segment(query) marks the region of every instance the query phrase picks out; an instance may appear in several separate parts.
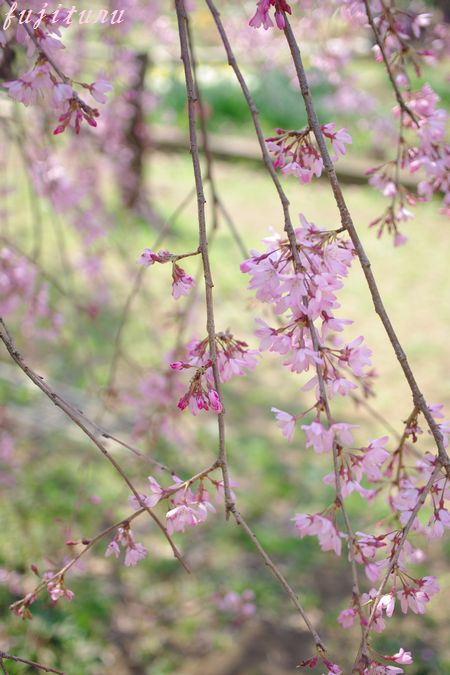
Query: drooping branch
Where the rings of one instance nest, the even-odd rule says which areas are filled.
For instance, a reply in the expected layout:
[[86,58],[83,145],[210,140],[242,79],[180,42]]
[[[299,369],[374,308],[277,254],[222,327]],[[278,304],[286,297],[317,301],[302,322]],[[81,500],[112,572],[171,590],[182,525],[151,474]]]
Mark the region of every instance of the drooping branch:
[[[284,214],[284,229],[288,238],[295,269],[299,273],[302,268],[296,236],[291,217],[289,200],[279,180],[268,152],[258,116],[258,112],[248,87],[234,55],[233,51],[218,11],[212,0],[205,0],[211,12],[226,51],[228,62],[234,71],[242,90],[251,114],[262,155],[264,163],[271,177],[278,194]],[[358,575],[354,552],[354,537],[353,533],[342,495],[341,480],[338,464],[338,451],[336,441],[333,441],[333,461],[336,489],[336,497],[343,515],[345,528],[348,538],[353,584],[353,594],[358,603],[361,595],[359,586]],[[321,399],[329,427],[333,422],[321,368],[316,364],[316,371]],[[312,320],[308,320],[308,326],[315,352],[320,353],[320,345],[316,329]],[[362,620],[362,612],[360,612],[361,630],[363,629]],[[304,297],[304,303],[308,305],[308,300]]]
[[187,572],[191,572],[164,525],[153,511],[144,504],[140,495],[118,462],[109,452],[105,446],[97,437],[92,429],[92,425],[87,419],[84,414],[69,403],[55,391],[45,382],[44,378],[36,373],[27,365],[18,351],[4,321],[0,317],[0,339],[4,344],[11,357],[33,383],[58,407],[83,431],[111,464],[124,481],[139,503],[147,512],[163,533],[172,549],[174,555]]
[[[142,507],[125,518],[109,526],[93,537],[88,539],[84,537],[81,542],[84,546],[78,554],[68,561],[65,565],[52,575],[47,577],[38,584],[29,595],[35,597],[52,583],[61,581],[72,567],[101,540],[118,529],[123,526],[127,526],[136,519],[147,511],[147,507]],[[203,479],[218,468],[217,461],[210,466],[196,474],[187,480],[179,483],[172,487],[165,490],[161,500],[166,500],[178,492],[186,490],[194,483]],[[13,610],[23,604],[24,598],[13,603],[9,608]],[[70,542],[72,545],[78,542]]]
[[301,53],[287,16],[285,16],[285,35],[290,49],[307,114],[309,124],[312,129],[318,145],[339,212],[342,226],[347,230],[354,246],[367,282],[375,310],[381,321],[410,388],[413,400],[424,416],[436,443],[440,463],[445,467],[446,473],[450,478],[450,460],[444,446],[443,438],[438,426],[431,413],[411,368],[409,362],[386,310],[367,256],[354,224],[346,203],[334,166],[329,153],[311,95],[308,81],[302,60]]
[[394,91],[395,97],[402,112],[406,113],[417,127],[419,127],[419,123],[415,115],[406,103],[399,88],[391,67],[388,57],[385,50],[383,41],[375,23],[369,0],[363,0],[370,26],[374,34],[375,39],[378,46],[384,62],[388,76]]
[[[215,388],[222,400],[221,394],[222,390],[217,362],[216,337],[213,294],[213,284],[208,251],[208,240],[206,227],[205,200],[197,137],[195,105],[196,101],[196,90],[193,76],[186,21],[186,9],[183,0],[175,0],[180,42],[181,54],[185,76],[188,105],[190,148],[197,194],[199,234],[199,246],[201,250],[204,274],[207,323],[207,329]],[[325,651],[324,643],[310,621],[299,601],[297,596],[277,567],[269,557],[253,532],[237,509],[231,494],[229,479],[225,439],[224,410],[218,414],[219,451],[218,462],[222,470],[225,496],[225,505],[227,514],[231,513],[249,537],[267,566],[288,595],[305,622],[313,638],[318,649]]]
[[423,506],[432,487],[442,469],[441,465],[438,461],[415,506],[411,512],[410,516],[406,524],[403,528],[401,536],[398,542],[394,553],[390,561],[376,595],[372,602],[371,610],[367,621],[352,671],[360,672],[361,658],[364,654],[363,649],[366,644],[376,614],[378,609],[378,605],[391,575],[397,565],[399,558],[412,526],[416,518],[418,513]]

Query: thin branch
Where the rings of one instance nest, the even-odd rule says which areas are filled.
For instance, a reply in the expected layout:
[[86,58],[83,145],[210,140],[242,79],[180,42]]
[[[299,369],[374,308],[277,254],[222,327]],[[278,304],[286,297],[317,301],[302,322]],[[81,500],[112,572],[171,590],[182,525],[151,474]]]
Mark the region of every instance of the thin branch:
[[[199,232],[199,247],[201,254],[204,274],[206,310],[206,327],[215,388],[221,401],[223,401],[222,390],[217,360],[216,334],[213,297],[213,283],[208,250],[208,240],[206,226],[205,200],[197,139],[195,106],[196,102],[196,91],[193,77],[188,37],[186,12],[183,0],[175,0],[175,5],[180,38],[181,58],[184,68],[188,105],[190,145],[196,189]],[[227,513],[233,501],[231,493],[226,453],[225,440],[224,411],[218,413],[219,454],[218,458],[223,472],[225,500]]]
[[[128,517],[121,520],[108,527],[91,539],[89,541],[79,553],[67,563],[57,572],[50,577],[39,583],[31,593],[34,596],[38,594],[47,587],[49,583],[61,579],[97,542],[121,526],[130,523],[142,514],[146,512],[146,508],[141,508]],[[20,606],[23,602],[23,598],[10,605],[10,609],[14,610],[14,608]]]
[[[66,401],[49,386],[45,382],[43,377],[37,374],[26,364],[18,351],[10,334],[3,320],[0,317],[0,339],[4,344],[11,357],[33,383],[58,407],[85,433],[112,465],[116,471],[122,478],[141,506],[145,506],[140,495],[121,467],[112,455],[108,451],[104,444],[99,441],[89,427],[83,414]],[[174,555],[188,572],[190,571],[187,565],[164,525],[161,522],[152,509],[145,507],[146,511],[162,531],[172,549]]]
[[[188,104],[190,147],[197,193],[199,232],[199,240],[204,271],[207,320],[207,330],[215,387],[222,401],[221,385],[217,362],[215,321],[214,320],[213,285],[208,252],[208,241],[206,229],[205,202],[202,174],[200,165],[195,118],[195,84],[193,78],[186,23],[186,11],[183,0],[175,0],[181,51],[181,57],[184,69]],[[295,593],[279,570],[267,554],[250,528],[237,509],[232,497],[230,489],[225,441],[224,412],[218,414],[219,448],[218,463],[222,470],[227,514],[232,513],[238,525],[242,527],[253,543],[263,560],[290,598],[306,624],[319,650],[325,651],[324,643],[307,616]]]
[[[50,582],[61,580],[72,567],[96,544],[102,539],[122,526],[129,524],[148,510],[144,506],[134,512],[129,516],[124,518],[103,530],[91,539],[83,539],[84,547],[81,551],[60,569],[51,576],[40,582],[30,594],[35,596],[45,589]],[[190,485],[204,478],[219,467],[217,461],[207,468],[199,472],[187,480],[180,483],[165,491],[161,500],[167,499],[176,493],[182,490],[186,490]],[[23,598],[13,603],[10,607],[10,609],[20,606],[23,602]]]
[[[118,362],[121,354],[122,346],[122,337],[124,329],[130,314],[133,303],[137,296],[141,287],[144,277],[145,269],[143,266],[137,273],[129,294],[127,297],[123,308],[114,340],[113,353],[107,381],[107,391],[113,390],[117,372]],[[195,188],[192,188],[167,219],[153,246],[154,249],[161,245],[171,226],[175,223],[177,219],[189,203],[195,193]]]
[[42,671],[49,673],[55,673],[58,675],[65,675],[64,671],[59,670],[39,663],[34,661],[29,660],[19,657],[0,651],[0,660],[6,659],[15,662],[22,663]]
[[185,20],[186,32],[190,56],[194,91],[194,101],[197,105],[200,127],[202,143],[202,147],[205,157],[206,163],[205,182],[209,182],[211,196],[212,218],[212,229],[216,230],[219,224],[218,219],[218,210],[219,200],[214,177],[213,166],[208,133],[205,106],[201,94],[199,86],[197,70],[197,63],[189,17],[186,11]]
[[393,459],[397,458],[398,465],[397,466],[396,476],[394,484],[399,485],[400,481],[402,465],[403,453],[405,446],[409,433],[409,428],[412,423],[417,417],[419,411],[417,407],[418,406],[414,406],[413,411],[407,419],[405,423],[404,431],[401,438],[398,446],[394,453]]
[[[405,543],[411,528],[418,513],[424,504],[427,497],[436,479],[442,468],[438,461],[414,508],[406,524],[403,529],[402,534],[397,546],[388,566],[384,577],[375,598],[372,602],[372,608],[365,629],[365,639],[367,640],[378,606],[380,600],[388,583],[390,576],[397,564],[403,547]],[[361,644],[354,665],[356,670],[361,656]]]
[[300,51],[287,16],[285,16],[286,25],[284,31],[292,56],[300,88],[305,105],[309,124],[315,136],[335,199],[341,219],[341,224],[348,232],[353,244],[365,276],[376,312],[379,316],[411,390],[413,401],[423,414],[434,438],[438,451],[440,463],[445,467],[446,473],[450,478],[450,461],[444,446],[442,434],[430,411],[409,364],[407,357],[395,331],[385,308],[367,256],[353,222],[343,195],[332,160],[328,151],[310,92],[308,82],[302,60]]
[[393,88],[396,99],[401,110],[408,115],[415,125],[419,128],[419,123],[415,115],[404,100],[395,78],[385,50],[383,41],[376,25],[374,19],[370,6],[369,0],[363,0],[368,20],[375,37],[376,42],[381,52],[388,76]]
[[221,212],[233,238],[235,241],[240,252],[244,258],[248,257],[248,252],[245,246],[238,230],[230,214],[224,205],[219,193],[215,179],[213,157],[211,150],[208,130],[206,110],[200,88],[198,77],[198,66],[196,57],[193,37],[190,25],[189,15],[186,13],[186,24],[189,48],[190,52],[192,69],[198,113],[202,143],[202,149],[205,155],[206,169],[204,181],[209,184],[211,196],[212,216],[212,228],[213,232],[217,229],[219,224],[218,217],[219,212]]

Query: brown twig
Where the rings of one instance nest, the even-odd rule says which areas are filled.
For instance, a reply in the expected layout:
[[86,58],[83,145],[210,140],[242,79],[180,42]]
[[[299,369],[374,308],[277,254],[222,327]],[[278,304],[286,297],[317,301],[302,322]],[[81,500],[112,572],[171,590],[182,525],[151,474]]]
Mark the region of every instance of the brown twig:
[[189,15],[186,13],[186,24],[189,48],[191,57],[192,73],[193,77],[200,129],[202,149],[205,157],[206,167],[204,178],[204,182],[209,184],[210,189],[212,213],[212,230],[214,231],[218,228],[219,222],[219,212],[221,212],[233,238],[235,241],[240,252],[244,258],[248,256],[248,252],[237,228],[230,214],[221,200],[215,179],[213,158],[210,145],[206,110],[198,80],[198,68],[193,37],[190,25]]
[[400,478],[401,474],[403,453],[407,439],[409,435],[409,428],[411,424],[417,417],[419,410],[415,405],[412,412],[405,422],[405,427],[398,446],[394,453],[393,458],[397,457],[397,462],[398,462],[395,481],[394,480],[394,484],[398,486],[400,483]]
[[[41,670],[48,673],[55,673],[58,675],[65,675],[64,671],[59,670],[48,666],[46,666],[37,662],[26,659],[19,657],[0,651],[0,658],[2,662],[4,659],[9,660],[15,662],[22,663],[34,668]],[[7,672],[4,669],[3,672]],[[2,665],[3,668],[3,662]]]
[[198,80],[197,65],[197,61],[195,53],[193,37],[190,25],[189,15],[185,12],[185,22],[186,32],[190,56],[194,93],[194,101],[197,106],[201,134],[202,148],[205,156],[206,168],[204,179],[205,183],[209,183],[211,198],[212,218],[212,229],[216,230],[219,224],[218,219],[218,211],[219,201],[214,176],[213,165],[209,141],[205,106],[201,94]]

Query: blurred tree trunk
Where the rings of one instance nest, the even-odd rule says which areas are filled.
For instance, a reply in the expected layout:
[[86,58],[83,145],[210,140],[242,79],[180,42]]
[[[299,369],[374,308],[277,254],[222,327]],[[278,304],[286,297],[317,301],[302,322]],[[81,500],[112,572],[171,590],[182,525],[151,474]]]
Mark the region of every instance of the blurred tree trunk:
[[450,23],[450,0],[435,0],[435,4],[442,10],[444,20],[448,23]]
[[130,117],[129,124],[125,134],[127,147],[132,152],[126,179],[121,186],[124,204],[144,217],[155,229],[160,230],[163,224],[163,220],[153,206],[148,184],[144,183],[146,163],[149,159],[151,147],[150,137],[148,129],[148,122],[145,118],[145,106],[143,100],[146,78],[151,59],[146,51],[135,55],[137,75],[131,89],[130,103],[133,109],[133,113]]

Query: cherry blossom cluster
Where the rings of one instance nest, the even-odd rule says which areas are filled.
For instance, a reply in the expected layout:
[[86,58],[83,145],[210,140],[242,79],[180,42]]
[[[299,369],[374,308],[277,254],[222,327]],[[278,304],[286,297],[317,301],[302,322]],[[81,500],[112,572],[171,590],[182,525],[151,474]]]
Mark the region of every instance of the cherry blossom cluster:
[[32,563],[31,568],[36,576],[41,579],[41,583],[33,592],[27,593],[23,599],[13,604],[11,607],[15,614],[24,620],[31,619],[32,615],[30,607],[37,599],[40,591],[43,590],[47,591],[52,604],[56,604],[60,600],[64,598],[70,601],[74,598],[74,593],[65,586],[64,573],[55,573],[48,571],[41,575],[36,565]]
[[[357,532],[348,556],[364,567],[367,579],[372,583],[377,581],[382,573],[392,568],[382,595],[373,587],[358,600],[355,596],[353,606],[342,611],[337,619],[344,628],[351,628],[357,616],[362,626],[381,633],[386,627],[385,618],[392,617],[397,599],[404,615],[409,610],[417,614],[423,614],[427,603],[440,589],[434,576],[416,578],[408,572],[407,565],[421,563],[425,560],[425,553],[404,539],[404,528],[407,523],[413,532],[425,534],[429,538],[441,537],[446,527],[450,527],[450,513],[446,507],[450,494],[445,476],[439,472],[435,477],[428,495],[432,512],[427,522],[421,522],[415,510],[426,485],[435,473],[437,459],[428,454],[411,468],[408,456],[413,451],[406,443],[407,438],[416,443],[422,432],[415,412],[408,419],[403,439],[398,449],[393,454],[386,450],[387,436],[373,441],[366,447],[355,450],[343,446],[353,444],[349,425],[344,425],[344,434],[339,435],[337,441],[337,457],[343,498],[356,489],[362,497],[370,501],[383,489],[387,490],[387,500],[398,528],[372,535]],[[297,514],[294,519],[295,527],[301,538],[307,535],[317,537],[322,550],[341,554],[342,544],[349,536],[341,531],[336,520],[340,505],[337,499],[333,506],[320,514]],[[303,427],[309,444],[318,452],[330,451],[334,431],[320,428],[314,423]],[[387,666],[376,658],[361,672],[374,673],[404,672],[396,666]],[[394,657],[383,656],[384,660],[406,665],[412,663],[411,654],[401,649]],[[435,418],[443,417],[440,404],[429,407]],[[368,490],[360,484],[363,472],[367,483],[375,485],[375,489]],[[325,477],[324,483],[335,484],[335,473]],[[440,428],[448,435],[448,423],[441,423]]]
[[51,341],[57,338],[63,322],[62,315],[53,311],[50,304],[49,293],[50,293],[49,282],[40,283],[39,272],[33,264],[24,257],[17,254],[5,247],[0,250],[0,314],[5,317],[16,314],[20,312],[23,318],[23,327],[28,334]]
[[[409,61],[420,75],[420,68],[416,55],[432,60],[433,52],[429,49],[422,48],[418,51],[414,42],[426,36],[426,29],[431,25],[432,17],[431,13],[420,13],[396,6],[395,2],[386,3],[375,0],[370,3],[374,16],[374,22],[387,57],[392,64],[395,73],[406,82],[406,66]],[[372,47],[376,58],[380,62],[384,61],[379,44]]]
[[[45,13],[46,8],[38,9],[29,8],[18,10],[18,3],[14,2],[3,24],[5,31],[0,31],[0,46],[6,47],[15,42],[26,49],[28,58],[35,58],[32,68],[22,74],[16,79],[2,83],[12,98],[26,106],[34,105],[44,101],[57,117],[59,123],[52,132],[57,135],[65,131],[70,125],[79,134],[82,122],[86,121],[90,126],[95,127],[100,113],[97,108],[82,100],[73,88],[75,84],[88,91],[94,100],[103,104],[107,102],[106,94],[112,90],[112,85],[102,78],[90,84],[83,82],[75,82],[62,73],[55,61],[63,47],[61,30],[69,25],[67,21],[69,10],[58,8],[55,12]],[[13,17],[19,21],[12,22]]]
[[216,606],[221,612],[230,617],[235,625],[239,625],[256,613],[255,596],[254,592],[250,589],[246,589],[241,593],[230,591],[224,594],[217,594],[213,597]]
[[[385,618],[392,618],[398,598],[402,613],[406,614],[409,610],[416,614],[424,614],[425,606],[436,593],[440,590],[435,578],[430,576],[416,579],[398,570],[394,574],[394,579],[391,590],[379,597],[376,589],[372,588],[361,596],[362,605],[370,607],[377,603],[371,621],[370,628],[379,634],[385,630]],[[356,615],[361,611],[355,606],[343,610],[338,617],[338,621],[344,629],[352,628]],[[396,661],[405,664],[412,663],[412,658],[408,651],[410,661]],[[368,617],[364,616],[363,623],[368,624]],[[406,653],[401,648],[400,656]],[[390,660],[396,660],[392,656]]]
[[[222,503],[224,498],[224,480],[212,478],[210,474],[217,468],[213,466],[185,482],[172,473],[173,484],[164,489],[152,475],[148,477],[149,485],[148,494],[139,494],[139,499],[134,495],[128,499],[135,511],[155,508],[163,500],[167,505],[165,531],[168,537],[175,533],[181,532],[205,522],[209,513],[214,513],[216,509],[212,502],[210,493],[206,487],[206,482],[215,495],[217,503]],[[72,546],[83,544],[85,548],[58,572],[46,572],[41,576],[35,564],[30,567],[34,573],[41,581],[37,587],[11,606],[14,613],[24,619],[32,619],[30,608],[42,591],[47,591],[53,604],[64,598],[71,601],[75,594],[65,586],[64,577],[67,570],[99,539],[110,533],[113,528],[109,528],[95,539],[67,540],[65,545]],[[123,551],[125,567],[133,567],[148,556],[148,551],[142,544],[137,542],[128,520],[123,520],[117,529],[105,552],[105,557],[113,556],[118,559]],[[222,599],[222,610],[234,614],[234,620],[238,623],[254,613],[253,592],[245,591],[242,596],[230,594]],[[237,484],[233,481],[229,481],[233,487]],[[134,513],[130,520],[140,514]],[[192,488],[196,482],[198,487]],[[235,498],[233,491],[230,495]]]
[[[365,565],[366,576],[372,581],[377,581],[382,568],[387,566],[396,552],[402,533],[402,527],[406,525],[423,492],[425,483],[429,480],[436,466],[436,459],[428,453],[411,467],[408,456],[413,451],[405,440],[410,437],[413,444],[422,432],[417,421],[417,413],[415,418],[409,420],[402,442],[394,454],[386,450],[387,436],[371,441],[367,447],[354,449],[351,429],[354,425],[339,423],[326,428],[317,420],[311,424],[301,426],[306,435],[306,447],[312,447],[318,453],[331,452],[333,443],[337,445],[338,472],[344,499],[355,490],[370,503],[382,488],[389,488],[388,502],[394,516],[401,528],[377,536],[359,533],[355,542],[354,555],[357,562]],[[427,525],[423,525],[417,516],[412,523],[412,530],[424,534],[430,539],[442,536],[445,528],[450,526],[450,514],[445,506],[450,494],[445,477],[438,475],[429,492],[433,509]],[[339,556],[341,548],[337,541],[337,531],[331,529],[331,520],[320,515],[314,516],[300,514],[295,517],[295,525],[301,535],[318,535],[323,550],[329,550],[326,543],[335,542],[333,547]],[[409,560],[419,562],[421,554],[405,542],[398,564],[402,565]],[[330,474],[323,479],[326,484],[334,484],[336,475]],[[445,422],[439,426],[444,436],[448,435],[449,424]],[[360,484],[363,478],[370,484],[375,484],[375,489],[367,489]],[[431,407],[434,415],[442,414],[440,405]],[[375,561],[376,554],[381,551],[384,557],[382,561]]]
[[[265,240],[268,245],[266,253],[255,253],[241,265],[241,271],[252,276],[249,288],[256,291],[256,297],[261,301],[272,305],[277,315],[285,315],[278,328],[273,328],[259,318],[256,334],[260,339],[260,349],[279,353],[286,359],[282,362],[291,372],[302,373],[319,367],[330,398],[336,394],[345,395],[358,386],[349,377],[359,380],[372,373],[365,368],[370,364],[370,351],[365,347],[361,336],[346,345],[337,335],[351,321],[336,318],[334,312],[339,306],[336,293],[342,286],[342,278],[347,276],[354,254],[352,244],[337,232],[322,229],[307,221],[302,214],[300,227],[295,232],[297,248],[301,269],[297,269],[293,259],[290,242],[277,234]],[[308,389],[318,386],[317,373],[304,387]],[[318,346],[314,346],[311,325],[317,325]]]
[[[336,295],[353,259],[353,247],[339,232],[322,230],[309,223],[301,215],[301,227],[295,231],[296,259],[293,254],[293,242],[275,235],[266,240],[268,247],[265,254],[255,253],[241,265],[241,270],[251,275],[250,287],[260,301],[271,304],[280,319],[278,328],[272,328],[261,319],[256,333],[261,339],[260,349],[277,352],[284,357],[284,364],[293,372],[299,373],[313,369],[316,373],[303,389],[315,388],[317,400],[310,410],[294,415],[273,407],[277,423],[286,439],[293,440],[296,423],[314,410],[316,415],[311,422],[302,424],[306,448],[333,456],[334,471],[324,477],[323,482],[336,488],[336,499],[325,511],[315,514],[298,513],[294,518],[295,530],[300,537],[316,536],[322,550],[341,555],[343,542],[347,542],[349,559],[364,568],[367,579],[373,583],[395,561],[392,592],[401,599],[403,609],[407,606],[420,613],[436,589],[432,577],[416,580],[408,574],[406,565],[423,560],[423,553],[403,539],[404,529],[420,501],[421,495],[436,468],[436,459],[429,455],[418,461],[413,471],[405,459],[409,452],[409,441],[414,443],[421,434],[417,408],[407,421],[401,444],[393,454],[387,448],[389,437],[376,438],[363,447],[354,447],[353,431],[357,426],[330,420],[320,383],[322,379],[329,399],[336,394],[345,395],[371,372],[365,372],[370,363],[370,352],[363,345],[362,336],[343,346],[337,335],[348,322],[336,318],[334,311],[339,307]],[[390,531],[370,535],[359,532],[350,542],[348,530],[339,523],[343,500],[355,491],[370,504],[383,489],[387,491],[386,497],[398,526]],[[421,525],[417,516],[408,526],[414,531],[428,533],[430,537],[442,535],[450,520],[445,501],[450,495],[445,478],[439,474],[435,479],[430,491],[434,511],[427,526]],[[371,589],[340,615],[340,624],[350,627],[357,614],[362,627],[384,628],[381,611],[375,607],[375,623],[369,625],[369,616],[377,597],[377,589]],[[409,657],[402,650],[392,657],[385,657],[389,666],[375,657],[364,673],[403,672],[395,663],[407,664]],[[433,405],[429,410],[436,419],[443,418],[441,405]],[[444,422],[438,425],[445,439],[449,431],[448,423]]]
[[125,549],[124,565],[128,567],[132,566],[136,566],[136,564],[147,556],[147,549],[141,544],[136,542],[132,531],[128,524],[123,524],[117,531],[114,537],[108,545],[105,554],[106,557],[113,555],[117,558],[120,556],[121,549]]
[[[395,117],[401,117],[402,129],[399,136],[397,159],[389,161],[369,171],[369,183],[381,191],[384,196],[390,198],[390,204],[383,215],[372,222],[371,226],[376,228],[379,237],[385,230],[394,236],[395,246],[403,243],[407,240],[399,230],[399,224],[413,218],[413,212],[407,207],[414,207],[418,201],[429,201],[438,191],[444,196],[442,212],[450,215],[450,146],[445,141],[447,116],[444,108],[436,108],[439,98],[427,83],[420,91],[413,93],[406,92],[403,97],[414,117],[407,115],[398,106],[394,111]],[[402,178],[398,170],[407,171],[413,176],[420,171],[424,174],[417,187],[417,195],[403,185]],[[407,141],[407,135],[413,136],[412,142]]]
[[[223,482],[212,478],[208,475],[202,476],[198,481],[198,486],[195,492],[191,487],[193,481],[184,481],[174,475],[174,483],[167,488],[163,488],[154,477],[149,476],[149,494],[140,494],[140,501],[134,496],[130,497],[130,503],[136,510],[143,507],[152,508],[165,499],[169,507],[166,513],[166,529],[170,535],[176,532],[183,532],[188,528],[194,527],[206,521],[209,512],[215,512],[215,508],[211,500],[211,496],[205,486],[205,479],[215,491],[218,502],[223,499]],[[117,558],[119,552],[118,544],[113,544],[114,538],[107,549],[112,545]],[[131,558],[135,561],[136,555],[132,553]]]
[[262,26],[266,30],[274,26],[274,25],[269,13],[272,6],[274,10],[274,16],[277,27],[281,30],[284,30],[285,24],[284,13],[291,14],[292,12],[290,5],[284,0],[258,0],[256,12],[249,22],[249,25],[254,28],[258,28]]
[[44,579],[48,578],[47,587],[48,592],[53,603],[57,603],[60,599],[65,598],[69,601],[73,599],[74,595],[73,591],[65,587],[64,579],[60,577],[61,578],[55,580],[51,572],[49,572],[44,574]]
[[[195,372],[190,382],[188,390],[179,401],[178,406],[182,411],[188,407],[195,416],[201,410],[207,410],[211,409],[218,413],[222,412],[223,408],[218,394],[214,387],[214,381],[213,364],[210,352],[209,339],[193,340],[187,345],[185,360],[172,362],[169,366],[175,371],[181,371],[194,368]],[[245,375],[246,371],[250,372],[256,367],[258,360],[258,352],[249,348],[246,342],[237,339],[229,332],[218,332],[215,337],[216,359],[220,382],[225,382],[235,376]]]
[[[310,128],[299,131],[285,131],[281,129],[276,130],[277,135],[266,139],[267,148],[274,157],[274,167],[281,170],[284,175],[295,175],[303,183],[310,183],[313,176],[320,177],[323,170],[323,160]],[[337,160],[340,155],[345,155],[346,151],[345,145],[353,143],[351,137],[345,128],[336,131],[336,124],[332,122],[321,126],[324,136],[330,143],[334,153],[333,161]]]
[[[435,64],[440,41],[430,28],[432,16],[428,13],[419,13],[403,8],[397,8],[394,2],[370,2],[371,17],[367,15],[363,2],[349,3],[364,23],[371,19],[376,33],[377,43],[373,49],[377,61],[386,65],[393,80],[399,105],[394,108],[393,114],[399,121],[399,128],[396,158],[370,170],[370,183],[390,199],[390,203],[383,215],[372,222],[370,226],[377,227],[378,237],[385,231],[393,235],[395,245],[404,244],[407,238],[398,230],[401,224],[414,216],[408,207],[415,206],[418,201],[429,201],[434,194],[441,193],[443,197],[442,213],[450,215],[450,147],[446,141],[445,133],[447,114],[443,108],[436,108],[439,98],[427,83],[418,91],[412,91],[408,69],[410,65],[419,77],[421,61]],[[415,195],[403,185],[402,170],[414,176],[420,171],[422,175]],[[425,46],[429,36],[430,47]],[[415,45],[420,39],[420,49]]]
[[166,250],[160,250],[157,254],[150,249],[146,248],[142,254],[139,261],[143,266],[148,267],[156,263],[165,263],[172,262],[172,296],[177,299],[188,294],[195,285],[194,279],[181,268],[177,263],[178,260],[189,255],[197,255],[197,252],[190,254],[177,256]]

